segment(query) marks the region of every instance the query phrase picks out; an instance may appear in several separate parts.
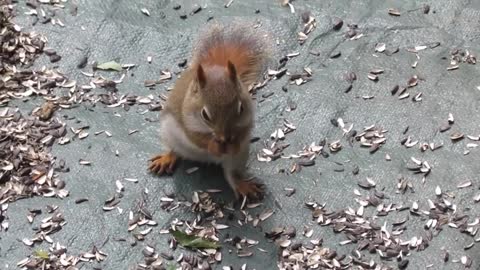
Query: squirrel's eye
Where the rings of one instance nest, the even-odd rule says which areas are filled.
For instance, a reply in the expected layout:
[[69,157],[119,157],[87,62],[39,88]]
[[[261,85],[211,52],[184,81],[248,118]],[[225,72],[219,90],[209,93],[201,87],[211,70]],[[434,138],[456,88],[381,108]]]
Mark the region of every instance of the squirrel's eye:
[[207,108],[203,108],[201,111],[201,115],[203,119],[207,122],[209,122],[211,120],[209,115],[206,109]]

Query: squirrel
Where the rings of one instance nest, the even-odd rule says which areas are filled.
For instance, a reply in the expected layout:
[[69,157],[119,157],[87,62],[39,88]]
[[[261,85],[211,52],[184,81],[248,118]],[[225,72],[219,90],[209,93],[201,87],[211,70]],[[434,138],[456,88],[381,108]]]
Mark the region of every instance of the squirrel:
[[202,35],[193,53],[191,63],[175,83],[173,89],[168,96],[160,117],[160,133],[161,141],[168,150],[150,159],[149,171],[157,174],[172,173],[178,160],[185,159],[199,162],[221,164],[225,178],[234,193],[237,200],[241,196],[257,198],[264,192],[263,186],[247,177],[247,161],[249,156],[250,138],[254,123],[254,105],[249,90],[256,82],[263,73],[270,54],[269,47],[264,36],[253,35],[253,31],[249,28],[238,26],[227,27],[216,24],[207,33]]

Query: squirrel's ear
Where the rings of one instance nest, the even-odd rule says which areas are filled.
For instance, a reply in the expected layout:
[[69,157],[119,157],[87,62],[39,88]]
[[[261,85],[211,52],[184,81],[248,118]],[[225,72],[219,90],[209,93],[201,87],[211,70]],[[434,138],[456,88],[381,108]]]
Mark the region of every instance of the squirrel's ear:
[[205,87],[206,83],[206,77],[202,66],[200,65],[198,65],[197,72],[197,79],[199,83],[201,88]]
[[237,73],[236,69],[234,65],[231,61],[228,60],[227,64],[229,76],[232,81],[235,82],[237,81]]

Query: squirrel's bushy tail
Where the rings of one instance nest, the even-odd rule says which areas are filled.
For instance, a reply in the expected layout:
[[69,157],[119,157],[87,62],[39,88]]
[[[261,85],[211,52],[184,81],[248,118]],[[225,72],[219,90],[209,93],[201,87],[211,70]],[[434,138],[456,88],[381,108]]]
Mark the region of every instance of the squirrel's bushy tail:
[[227,67],[227,61],[231,61],[235,66],[237,73],[244,84],[248,87],[257,81],[265,69],[269,61],[271,54],[271,47],[267,41],[266,34],[256,30],[244,24],[231,24],[227,26],[218,24],[213,24],[213,26],[209,26],[208,30],[202,33],[194,51],[193,62],[194,67],[199,65],[206,66],[212,66],[217,65]]

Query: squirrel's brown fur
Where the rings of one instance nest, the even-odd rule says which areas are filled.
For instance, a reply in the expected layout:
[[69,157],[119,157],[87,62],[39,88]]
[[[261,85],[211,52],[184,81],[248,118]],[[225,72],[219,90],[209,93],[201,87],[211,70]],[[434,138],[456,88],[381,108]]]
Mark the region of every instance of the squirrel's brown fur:
[[194,69],[199,65],[206,67],[215,65],[227,67],[227,61],[232,61],[243,84],[248,87],[257,81],[264,70],[271,53],[271,49],[266,41],[265,34],[260,31],[256,31],[248,26],[241,26],[235,23],[228,26],[224,26],[219,24],[215,24],[202,34],[194,51],[192,66]]

